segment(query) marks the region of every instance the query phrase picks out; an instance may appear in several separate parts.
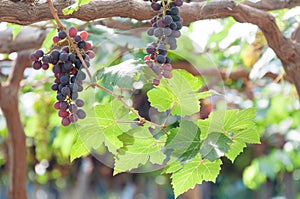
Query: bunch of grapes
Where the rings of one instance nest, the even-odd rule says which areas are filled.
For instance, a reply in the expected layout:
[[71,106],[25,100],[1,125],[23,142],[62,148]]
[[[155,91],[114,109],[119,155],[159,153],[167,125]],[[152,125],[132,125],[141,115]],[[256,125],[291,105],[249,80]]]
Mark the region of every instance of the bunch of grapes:
[[172,77],[171,73],[172,67],[170,58],[167,55],[168,50],[175,50],[177,47],[176,38],[181,36],[180,30],[182,27],[182,19],[179,14],[179,9],[178,7],[182,6],[183,2],[182,0],[168,0],[166,1],[150,0],[152,9],[155,11],[159,11],[162,10],[162,12],[155,16],[151,19],[150,23],[152,27],[148,29],[147,34],[150,36],[154,36],[157,38],[157,42],[153,42],[147,46],[146,50],[149,55],[145,56],[144,61],[157,75],[156,79],[153,80],[153,84],[156,86],[160,84],[160,79],[163,77],[168,78]]
[[[37,70],[42,69],[47,70],[51,63],[55,79],[54,83],[51,88],[57,92],[56,98],[57,100],[54,105],[55,109],[59,109],[58,116],[62,118],[61,122],[63,126],[67,126],[71,123],[75,123],[79,119],[84,119],[86,115],[85,111],[80,108],[84,106],[84,101],[78,98],[78,93],[84,90],[82,84],[86,78],[86,74],[82,71],[83,65],[77,54],[75,49],[73,49],[69,42],[73,42],[77,47],[87,67],[91,66],[89,60],[95,57],[95,53],[91,50],[92,44],[86,41],[88,34],[86,31],[79,33],[75,27],[71,27],[68,31],[68,36],[66,31],[62,30],[58,32],[58,35],[53,37],[54,49],[46,54],[42,50],[38,50],[31,54],[30,58],[33,62],[32,67]],[[65,44],[69,44],[68,46],[64,46]],[[68,38],[69,35],[70,41]]]

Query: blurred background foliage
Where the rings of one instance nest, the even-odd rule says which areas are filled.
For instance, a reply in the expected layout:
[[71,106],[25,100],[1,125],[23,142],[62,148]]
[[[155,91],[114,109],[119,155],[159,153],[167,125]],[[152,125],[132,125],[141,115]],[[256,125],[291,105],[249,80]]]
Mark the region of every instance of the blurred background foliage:
[[[285,78],[281,63],[267,44],[262,32],[254,25],[237,23],[231,18],[218,20],[207,20],[195,22],[184,28],[178,42],[178,49],[169,53],[174,65],[188,62],[186,69],[192,68],[197,71],[209,70],[224,71],[226,79],[216,81],[221,74],[216,73],[215,76],[202,76],[207,88],[215,93],[212,97],[202,101],[202,109],[209,113],[211,109],[228,108],[236,108],[240,109],[254,107],[257,111],[256,121],[262,135],[261,144],[250,146],[233,163],[225,159],[222,167],[222,171],[215,184],[205,182],[199,186],[204,199],[247,198],[300,198],[300,127],[299,123],[300,113],[300,106],[295,89]],[[88,156],[70,162],[70,155],[77,137],[77,126],[62,127],[53,106],[55,99],[55,95],[50,89],[52,80],[51,71],[34,71],[29,67],[25,72],[25,76],[20,93],[20,111],[27,138],[26,142],[28,147],[28,190],[29,198],[130,198],[136,191],[136,198],[172,198],[172,189],[166,177],[157,172],[129,174],[122,174],[112,177],[112,169],[97,160],[97,156]],[[147,37],[145,33],[147,22],[138,22],[134,20],[117,18],[111,18],[116,24],[126,23],[133,27],[126,30],[104,26],[101,20],[87,23],[73,20],[62,21],[68,26],[74,25],[80,29],[86,29],[89,33],[89,38],[93,43],[96,55],[91,68],[96,79],[101,79],[101,84],[110,89],[115,85],[122,85],[130,90],[134,86],[134,93],[128,91],[128,95],[133,95],[134,102],[140,110],[148,104],[144,102],[145,92],[151,83],[149,79],[141,77],[129,72],[120,80],[121,74],[135,66],[138,72],[147,76],[147,70],[140,65],[145,55],[144,47],[154,39]],[[6,160],[8,155],[6,144],[7,131],[3,115],[0,112],[0,198],[4,199],[8,181]],[[272,12],[285,35],[289,36],[295,28],[295,24],[300,21],[299,8]],[[80,94],[91,109],[97,103],[105,103],[108,97],[104,92],[90,89]],[[230,78],[229,74],[239,69],[245,71],[250,76],[241,76],[237,78]],[[49,34],[41,48],[49,48],[49,40],[55,33],[54,29],[48,28]],[[1,60],[10,63],[15,57],[14,53],[9,55],[5,54],[0,55]],[[16,35],[20,29],[19,26],[0,22],[0,28],[13,27]],[[4,80],[10,69],[4,65],[1,69],[1,79]],[[113,70],[107,73],[106,69],[113,66]],[[100,153],[105,154],[105,149],[100,149]]]

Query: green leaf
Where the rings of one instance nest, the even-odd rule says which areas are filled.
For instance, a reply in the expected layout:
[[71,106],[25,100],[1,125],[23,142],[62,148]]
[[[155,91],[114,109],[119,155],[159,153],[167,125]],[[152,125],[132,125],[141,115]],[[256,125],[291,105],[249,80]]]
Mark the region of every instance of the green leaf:
[[139,127],[134,128],[129,131],[124,135],[124,134],[118,137],[124,142],[124,147],[120,149],[122,150],[115,159],[114,175],[118,174],[118,173],[131,170],[145,164],[149,161],[154,164],[162,164],[166,156],[162,153],[161,148],[164,143],[164,139],[156,140],[152,135],[147,126]]
[[175,157],[180,161],[185,161],[192,158],[197,155],[197,153],[201,150],[199,150],[201,145],[200,140],[200,131],[198,127],[194,122],[185,120],[181,120],[183,121],[180,121],[179,127],[171,131],[170,132],[167,139],[165,146],[165,149],[173,151],[171,155]]
[[171,79],[162,79],[159,86],[151,90],[147,93],[149,100],[152,106],[158,109],[158,111],[163,112],[171,108],[175,104],[171,114],[182,116],[191,115],[199,111],[200,107],[196,92],[199,90],[202,85],[202,83],[199,78],[193,76],[189,73],[183,70],[175,70],[171,72],[173,76]]
[[64,15],[69,15],[73,13],[73,12],[78,10],[79,6],[79,3],[77,2],[63,9],[62,11]]
[[175,159],[177,158],[171,157],[171,160],[169,160],[166,166],[165,165],[163,172],[162,170],[162,174],[167,174],[174,173],[183,167],[183,165],[179,162]]
[[189,162],[185,164],[183,168],[172,174],[171,178],[172,180],[172,185],[174,190],[175,198],[179,196],[181,194],[192,188],[197,184],[201,184],[203,180],[215,182],[217,176],[218,176],[220,169],[220,165],[222,164],[221,160],[216,160],[213,162],[208,161],[210,160],[203,160],[199,157],[201,156],[197,156]]
[[213,161],[224,155],[229,149],[230,148],[229,143],[232,143],[232,140],[226,136],[222,133],[212,132],[214,133],[210,133],[207,138],[203,141],[200,151],[201,154],[203,158],[205,158],[211,161]]
[[41,47],[46,49],[46,50],[50,49],[50,46],[51,48],[53,42],[52,39],[56,34],[56,29],[52,29],[47,35],[44,41],[43,42],[42,46]]
[[118,136],[132,128],[130,126],[130,121],[132,121],[134,117],[133,116],[129,111],[122,103],[117,100],[114,100],[109,103],[105,105],[97,105],[94,110],[97,117],[99,127],[99,131],[104,134],[105,140],[105,144],[110,152],[115,153],[117,149],[121,148],[123,145],[122,141],[118,140]]
[[108,87],[117,86],[121,88],[126,88],[131,89],[135,80],[135,76],[139,74],[143,65],[138,63],[138,61],[133,59],[129,59],[129,60],[123,62],[117,65],[109,67],[104,68],[98,71],[97,72],[97,79],[101,79],[102,83],[105,87]]
[[256,124],[254,122],[255,114],[255,110],[252,108],[249,109],[241,110],[242,111],[234,110],[222,111],[212,112],[208,119],[199,121],[198,125],[201,130],[201,139],[205,139],[210,133],[215,132],[221,132],[225,134],[233,140],[232,144],[231,144],[227,154],[224,154],[232,161],[242,152],[247,143],[251,143],[253,144],[260,143],[260,135],[256,128]]
[[73,145],[71,149],[70,155],[70,159],[71,163],[74,159],[81,157],[83,157],[89,154],[89,151],[84,144],[81,139],[77,138],[76,142]]

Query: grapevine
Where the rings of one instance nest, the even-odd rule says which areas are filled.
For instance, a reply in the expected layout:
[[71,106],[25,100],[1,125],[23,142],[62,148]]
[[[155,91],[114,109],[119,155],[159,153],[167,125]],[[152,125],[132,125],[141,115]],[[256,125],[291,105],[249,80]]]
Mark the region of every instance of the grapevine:
[[152,27],[148,29],[147,33],[149,36],[153,36],[157,38],[157,41],[152,43],[147,46],[146,50],[149,55],[145,56],[144,60],[147,65],[156,73],[157,77],[153,81],[153,85],[158,86],[162,77],[167,78],[172,78],[172,72],[171,74],[172,67],[170,58],[167,56],[168,50],[175,50],[177,47],[176,38],[181,36],[182,21],[183,21],[179,14],[179,9],[178,7],[182,6],[183,2],[182,0],[172,0],[164,1],[150,0],[151,4],[151,8],[155,11],[158,11],[162,10],[162,12],[155,16],[151,19],[150,23]]

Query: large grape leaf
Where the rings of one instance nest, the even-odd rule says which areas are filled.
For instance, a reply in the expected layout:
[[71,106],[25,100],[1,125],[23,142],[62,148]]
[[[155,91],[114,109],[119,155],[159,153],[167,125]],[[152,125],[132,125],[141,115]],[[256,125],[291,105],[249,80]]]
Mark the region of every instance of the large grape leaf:
[[185,164],[182,169],[179,170],[172,174],[171,178],[172,180],[172,185],[174,190],[175,196],[176,197],[183,193],[192,188],[197,184],[201,184],[203,180],[215,182],[216,178],[218,175],[220,170],[220,166],[222,163],[220,159],[216,160],[213,162],[206,160],[201,159],[199,155],[195,157],[194,157],[191,161]]
[[200,152],[203,158],[205,158],[211,161],[213,161],[221,157],[226,153],[227,153],[230,148],[229,143],[232,143],[232,140],[222,133],[212,132],[207,137],[203,142],[201,146]]
[[101,69],[97,72],[97,79],[101,80],[102,84],[107,88],[115,86],[117,86],[121,88],[126,88],[131,89],[133,86],[134,81],[138,79],[137,76],[141,71],[144,64],[139,63],[139,60],[129,59],[119,64]]
[[200,150],[201,143],[200,142],[200,131],[198,127],[193,121],[183,120],[182,120],[177,128],[174,129],[169,132],[167,140],[165,145],[165,149],[173,151],[172,152],[172,156],[176,157],[179,161],[185,161],[192,158],[197,155],[197,154]]
[[129,122],[133,120],[133,116],[129,111],[129,110],[125,108],[123,104],[117,100],[114,100],[109,103],[105,105],[97,105],[94,110],[97,117],[98,124],[99,128],[98,133],[104,134],[103,135],[105,139],[105,144],[110,152],[115,153],[117,149],[122,148],[123,144],[121,140],[119,140],[118,136],[132,128],[131,127]]
[[159,86],[151,90],[147,93],[149,100],[152,106],[158,109],[158,111],[163,112],[169,109],[173,106],[172,114],[182,116],[190,115],[198,112],[200,108],[199,99],[196,92],[199,90],[202,85],[202,83],[199,78],[193,76],[189,73],[183,70],[176,70],[172,71],[173,77],[170,79],[162,79]]
[[242,152],[247,143],[254,143],[252,144],[260,143],[260,135],[256,128],[256,125],[254,121],[255,115],[255,110],[252,108],[249,109],[241,110],[242,111],[236,110],[220,111],[212,112],[208,119],[199,121],[198,125],[201,130],[201,136],[200,134],[201,139],[205,139],[210,133],[215,132],[221,132],[225,135],[229,137],[233,141],[230,145],[230,149],[228,151],[225,155],[232,161]]
[[82,141],[82,140],[77,137],[76,141],[73,145],[71,149],[70,156],[70,161],[72,162],[74,159],[85,156],[90,153],[89,152],[89,151],[85,145]]
[[124,145],[119,153],[115,158],[114,176],[118,173],[131,170],[145,164],[149,161],[154,164],[162,164],[165,158],[166,158],[165,154],[160,150],[164,144],[164,137],[157,141],[152,135],[149,130],[146,126],[137,127],[133,129],[118,137],[123,141]]

